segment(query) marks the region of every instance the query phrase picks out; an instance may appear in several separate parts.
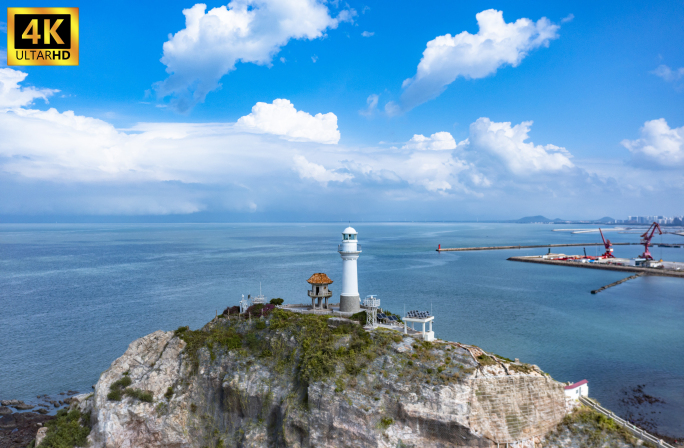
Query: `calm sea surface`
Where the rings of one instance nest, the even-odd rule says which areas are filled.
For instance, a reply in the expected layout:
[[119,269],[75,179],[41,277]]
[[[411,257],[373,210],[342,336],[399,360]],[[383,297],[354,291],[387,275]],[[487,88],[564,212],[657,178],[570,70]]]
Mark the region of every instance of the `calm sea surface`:
[[[287,303],[307,303],[308,276],[324,271],[336,282],[331,286],[335,294],[341,282],[341,260],[336,251],[345,224],[156,224],[14,225],[4,224],[0,226],[0,399],[34,399],[37,394],[52,394],[70,389],[89,392],[103,370],[125,351],[131,341],[158,329],[171,330],[185,324],[197,329],[226,307],[237,304],[242,294],[258,293],[260,281],[266,297],[283,297]],[[630,410],[621,400],[625,390],[644,383],[646,393],[665,399],[665,403],[635,408],[658,425],[659,432],[684,437],[684,279],[641,277],[592,296],[589,291],[627,276],[623,273],[540,265],[507,261],[507,256],[544,253],[545,249],[448,253],[436,253],[438,243],[445,247],[600,241],[599,235],[552,232],[553,228],[578,226],[427,223],[376,224],[355,223],[363,250],[358,262],[360,295],[377,294],[385,308],[400,314],[405,309],[432,309],[436,317],[434,329],[438,338],[474,344],[500,355],[536,364],[560,381],[589,380],[590,395],[623,416]],[[654,257],[684,262],[684,249],[653,248]],[[616,246],[616,256],[636,257],[642,246]],[[638,241],[638,235],[610,233],[612,241]],[[662,242],[684,242],[680,236],[663,236]],[[555,249],[567,253],[581,253],[582,247]],[[587,247],[587,253],[592,255],[603,248]]]

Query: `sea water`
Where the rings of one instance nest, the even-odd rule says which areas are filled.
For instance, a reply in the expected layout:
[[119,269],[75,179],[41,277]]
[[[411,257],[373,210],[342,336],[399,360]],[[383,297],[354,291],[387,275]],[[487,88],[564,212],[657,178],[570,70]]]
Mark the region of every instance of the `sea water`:
[[[314,272],[325,272],[333,281],[333,294],[340,292],[342,262],[336,250],[346,223],[298,224],[0,224],[0,399],[22,399],[69,390],[91,391],[101,372],[125,351],[130,341],[157,330],[172,330],[184,324],[197,329],[228,306],[237,305],[242,295],[263,292],[268,298],[281,297],[288,303],[310,303],[307,280]],[[551,231],[575,226],[518,224],[450,223],[354,223],[363,250],[358,261],[360,295],[377,294],[382,307],[399,314],[411,309],[430,310],[435,315],[434,330],[437,338],[477,345],[490,352],[539,366],[559,381],[589,380],[590,395],[622,416],[635,411],[623,402],[627,390],[645,383],[645,392],[666,402],[635,409],[656,424],[658,432],[681,437],[684,433],[684,278],[640,277],[592,296],[590,291],[629,275],[617,272],[506,261],[509,256],[543,254],[547,249],[502,250],[473,252],[436,252],[437,245],[455,247],[600,242],[600,235]],[[684,262],[684,249],[652,248],[654,257]],[[644,249],[640,246],[614,246],[617,257],[634,257]],[[614,242],[638,242],[638,235],[610,232],[606,235]],[[683,237],[669,235],[654,238],[654,242],[684,242]],[[568,254],[583,254],[582,246],[553,249]],[[589,256],[603,252],[603,247],[587,246]]]

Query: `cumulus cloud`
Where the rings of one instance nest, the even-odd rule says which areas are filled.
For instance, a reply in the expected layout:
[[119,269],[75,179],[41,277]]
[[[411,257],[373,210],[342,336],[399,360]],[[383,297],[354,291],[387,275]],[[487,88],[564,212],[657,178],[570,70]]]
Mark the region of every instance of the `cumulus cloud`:
[[571,22],[574,18],[575,17],[574,14],[570,13],[565,17],[562,20],[561,18],[561,23],[566,23]]
[[379,94],[371,94],[367,99],[367,107],[359,112],[360,114],[368,117],[373,115],[376,111],[379,99]]
[[443,150],[453,150],[457,146],[454,137],[448,132],[437,132],[428,137],[421,134],[415,134],[403,147],[403,149],[422,150],[420,151],[430,150],[434,150],[438,151]]
[[311,179],[327,187],[328,182],[341,182],[352,179],[354,176],[348,173],[340,173],[329,170],[323,166],[315,163],[309,162],[303,155],[297,155],[293,157],[294,164],[293,168],[302,179]]
[[641,138],[636,140],[622,140],[622,145],[629,150],[634,158],[635,163],[644,163],[651,167],[672,168],[681,168],[684,164],[684,126],[677,128],[670,128],[664,117],[656,120],[647,121],[640,130],[641,134]]
[[376,33],[374,32],[364,31],[360,34],[364,37],[371,37]]
[[[516,216],[525,205],[562,207],[571,195],[581,204],[589,194],[615,193],[617,182],[602,175],[591,175],[571,163],[569,152],[555,145],[538,146],[528,142],[529,121],[515,126],[483,118],[472,124],[468,138],[455,146],[449,132],[437,132],[427,137],[418,134],[399,148],[324,144],[338,139],[337,124],[322,128],[332,133],[297,134],[294,124],[303,113],[305,123],[318,118],[296,110],[287,100],[270,104],[261,103],[240,123],[140,123],[128,129],[118,129],[106,121],[70,112],[15,107],[0,109],[0,214],[164,214],[228,212],[231,220],[239,213],[258,213],[266,219],[300,220],[324,215],[326,219],[343,219],[351,210],[373,219],[403,219],[411,215],[453,219],[468,201],[474,206]],[[658,173],[663,180],[662,198],[678,198],[682,191],[682,177],[676,169]],[[652,181],[645,182],[642,170],[632,168],[641,174],[630,177],[629,198],[637,197],[643,184],[653,189]],[[276,121],[285,121],[288,125],[278,129]]]
[[0,68],[0,109],[7,108],[13,108],[26,106],[31,104],[37,99],[42,99],[47,103],[48,97],[59,91],[51,89],[39,89],[32,87],[25,87],[18,85],[26,78],[27,73],[7,68]]
[[319,113],[313,116],[303,111],[297,111],[292,103],[286,99],[275,99],[272,104],[258,102],[252,109],[251,113],[238,119],[237,126],[242,129],[252,132],[274,134],[290,141],[308,141],[329,144],[337,144],[340,139],[340,133],[337,127],[337,116],[331,112],[324,114]]
[[532,121],[528,121],[512,126],[510,122],[494,122],[483,116],[470,125],[468,139],[458,144],[459,149],[465,152],[465,156],[478,165],[489,166],[498,163],[514,176],[525,176],[530,174],[546,172],[555,172],[574,167],[574,164],[570,161],[571,155],[565,148],[550,144],[543,146],[528,142]]
[[491,9],[480,12],[476,16],[479,27],[478,34],[471,34],[466,31],[454,36],[448,34],[437,37],[428,43],[415,75],[403,82],[404,91],[401,97],[401,110],[409,110],[420,104],[437,97],[459,76],[469,79],[483,78],[494,73],[504,65],[518,66],[531,50],[544,46],[548,46],[550,41],[557,38],[559,26],[552,23],[544,17],[535,22],[525,17],[509,24],[504,21],[502,12]]
[[186,19],[186,27],[172,36],[163,46],[163,56],[160,61],[167,66],[168,79],[154,85],[159,97],[173,96],[171,105],[181,112],[188,111],[196,104],[203,101],[208,93],[220,86],[219,80],[235,68],[237,62],[270,65],[275,55],[292,39],[316,39],[322,37],[327,29],[334,29],[342,21],[351,21],[355,14],[354,10],[343,10],[335,17],[331,16],[327,6],[319,0],[233,0],[228,5],[211,9],[206,13],[206,4],[198,4],[182,11]]

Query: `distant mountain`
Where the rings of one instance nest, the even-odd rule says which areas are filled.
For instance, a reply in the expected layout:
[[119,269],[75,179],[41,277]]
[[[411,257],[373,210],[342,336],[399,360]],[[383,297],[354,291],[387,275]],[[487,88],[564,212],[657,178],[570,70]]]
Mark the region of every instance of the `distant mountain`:
[[512,222],[521,223],[525,223],[546,222],[553,222],[557,220],[552,220],[541,215],[536,215],[538,216],[534,216],[524,217],[520,219],[514,221]]
[[595,221],[598,222],[607,222],[605,223],[611,222],[609,223],[615,222],[615,219],[614,219],[610,217],[604,217],[597,220]]

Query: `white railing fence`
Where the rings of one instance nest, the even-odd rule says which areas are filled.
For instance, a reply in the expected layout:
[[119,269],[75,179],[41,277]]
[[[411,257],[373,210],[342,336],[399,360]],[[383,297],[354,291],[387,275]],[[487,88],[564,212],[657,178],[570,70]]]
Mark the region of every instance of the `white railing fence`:
[[616,423],[630,431],[634,436],[640,439],[654,444],[659,447],[668,448],[674,448],[673,446],[655,437],[649,433],[627,421],[619,417],[612,412],[606,409],[587,398],[580,396],[579,398],[581,403],[614,420]]

